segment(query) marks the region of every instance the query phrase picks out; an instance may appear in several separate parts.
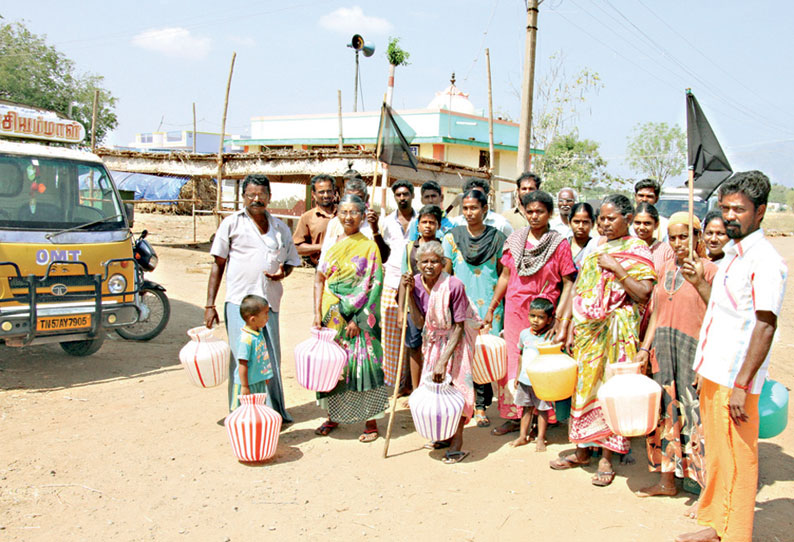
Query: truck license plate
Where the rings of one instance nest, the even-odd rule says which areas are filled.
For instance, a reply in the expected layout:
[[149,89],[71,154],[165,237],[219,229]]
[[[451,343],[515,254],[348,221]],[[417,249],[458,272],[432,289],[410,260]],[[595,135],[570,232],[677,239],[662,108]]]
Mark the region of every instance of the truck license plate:
[[91,326],[91,315],[68,315],[64,316],[44,317],[38,318],[36,327],[38,331],[52,331],[72,329],[86,328]]

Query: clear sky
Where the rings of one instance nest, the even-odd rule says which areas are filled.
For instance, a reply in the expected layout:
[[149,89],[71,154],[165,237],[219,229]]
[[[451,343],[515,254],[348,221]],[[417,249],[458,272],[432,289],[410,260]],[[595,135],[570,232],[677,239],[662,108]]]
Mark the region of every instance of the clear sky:
[[[345,46],[354,32],[377,45],[374,57],[360,59],[364,109],[376,109],[385,90],[388,67],[384,52],[389,36],[400,36],[401,46],[411,54],[409,66],[397,68],[395,108],[423,108],[449,81],[451,71],[477,108],[488,108],[484,48],[491,51],[495,109],[517,119],[520,109],[518,91],[522,69],[526,15],[524,0],[480,0],[376,2],[338,1],[128,1],[69,1],[4,2],[0,15],[11,21],[21,20],[77,63],[78,70],[104,75],[106,86],[118,99],[119,126],[108,142],[126,146],[139,131],[192,129],[191,102],[196,102],[200,130],[220,131],[224,91],[232,52],[238,52],[231,92],[227,132],[248,134],[251,116],[336,112],[337,88],[342,90],[344,111],[352,111],[354,52]],[[775,181],[794,187],[794,106],[791,101],[794,6],[783,2],[608,0],[545,0],[540,7],[537,63],[538,78],[547,71],[551,54],[564,52],[566,72],[572,75],[583,68],[598,72],[605,86],[596,94],[588,95],[579,120],[580,135],[598,141],[611,173],[632,175],[623,161],[627,137],[638,122],[664,121],[685,126],[685,88],[692,87],[735,169],[762,169]]]

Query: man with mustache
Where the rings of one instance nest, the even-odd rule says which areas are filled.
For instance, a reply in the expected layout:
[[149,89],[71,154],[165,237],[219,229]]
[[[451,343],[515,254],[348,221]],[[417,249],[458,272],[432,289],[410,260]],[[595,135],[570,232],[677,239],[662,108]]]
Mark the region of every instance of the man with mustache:
[[[258,295],[267,300],[270,310],[265,333],[273,374],[267,385],[267,403],[281,415],[285,423],[291,423],[292,419],[286,411],[280,369],[280,353],[279,312],[283,288],[282,282],[301,261],[292,238],[292,233],[287,225],[267,211],[271,196],[269,179],[263,175],[247,175],[242,185],[242,190],[245,208],[230,215],[222,221],[216,233],[210,252],[214,258],[209,278],[204,318],[205,324],[208,328],[219,322],[219,315],[214,303],[223,274],[226,270],[226,297],[223,309],[228,338],[238,337],[245,322],[240,315],[240,304],[245,296],[251,294]],[[232,377],[236,364],[236,340],[230,342],[232,350],[229,366],[228,405],[231,407],[234,382]]]
[[[769,179],[759,171],[737,172],[719,188],[719,202],[729,241],[714,279],[695,357],[694,368],[697,374],[702,424],[705,436],[706,484],[699,501],[698,520],[707,529],[678,536],[675,540],[682,542],[751,541],[758,473],[759,396],[767,374],[770,358],[769,353],[781,308],[788,271],[783,260],[765,237],[760,227],[765,214],[770,186]],[[686,259],[680,272],[699,290],[708,291],[701,260]]]
[[320,174],[313,177],[310,182],[312,195],[316,205],[301,215],[295,230],[293,237],[299,255],[303,257],[315,268],[318,264],[323,241],[328,224],[336,215],[337,206],[335,200],[335,181],[330,175]]

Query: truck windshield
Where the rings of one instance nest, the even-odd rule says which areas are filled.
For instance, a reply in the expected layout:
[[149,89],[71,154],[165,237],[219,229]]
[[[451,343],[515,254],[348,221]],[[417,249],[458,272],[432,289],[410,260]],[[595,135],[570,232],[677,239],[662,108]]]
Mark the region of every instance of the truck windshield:
[[[688,199],[666,199],[664,196],[654,205],[661,216],[669,217],[673,214],[681,211],[688,212]],[[694,204],[694,214],[702,220],[704,219],[708,211],[708,202],[699,199],[695,199]]]
[[56,158],[0,154],[0,228],[28,230],[60,230],[90,223],[85,230],[116,230],[125,226],[121,204],[106,170],[99,164]]

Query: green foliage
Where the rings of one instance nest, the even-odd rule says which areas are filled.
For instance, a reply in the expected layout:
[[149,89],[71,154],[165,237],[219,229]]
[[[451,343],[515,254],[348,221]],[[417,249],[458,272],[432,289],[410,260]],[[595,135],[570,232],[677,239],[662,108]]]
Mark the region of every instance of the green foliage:
[[95,89],[99,89],[96,135],[98,143],[118,124],[114,109],[117,100],[110,92],[102,87],[104,77],[93,74],[76,74],[74,62],[46,42],[45,38],[30,32],[23,23],[0,23],[0,99],[37,107],[68,115],[70,102],[72,106],[72,118],[82,123],[86,129],[86,143],[90,143],[90,131],[92,116],[92,107]]
[[791,210],[794,209],[794,189],[789,189],[787,193],[786,194],[786,198],[785,202],[790,211]]
[[686,136],[680,126],[664,123],[647,122],[638,124],[634,128],[633,134],[628,138],[626,162],[631,169],[643,176],[652,178],[663,184],[669,177],[682,174],[686,165]]
[[400,38],[391,38],[390,36],[386,54],[387,58],[390,64],[394,66],[401,66],[408,65],[408,61],[410,54],[399,47]]
[[545,154],[542,158],[538,159],[534,168],[543,178],[543,189],[553,193],[566,186],[573,188],[580,192],[590,191],[598,187],[613,188],[622,184],[624,180],[611,177],[606,171],[607,161],[600,155],[598,142],[586,139],[579,139],[577,133],[573,132],[568,134],[558,136],[547,146]]

